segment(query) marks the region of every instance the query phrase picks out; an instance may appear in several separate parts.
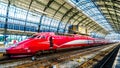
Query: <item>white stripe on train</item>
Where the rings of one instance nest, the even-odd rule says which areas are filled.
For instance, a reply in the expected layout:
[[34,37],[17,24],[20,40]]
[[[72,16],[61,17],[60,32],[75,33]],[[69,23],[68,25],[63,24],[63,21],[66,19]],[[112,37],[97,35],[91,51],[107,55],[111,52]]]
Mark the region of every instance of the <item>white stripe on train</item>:
[[[72,40],[72,41],[65,43],[61,45],[58,45],[54,44],[54,46],[60,47],[65,45],[69,45],[76,44],[74,45],[83,44],[93,43],[93,41],[91,40]],[[50,42],[47,41],[45,41],[43,42],[40,43],[48,44]]]
[[91,40],[75,40],[62,44],[63,45],[76,44],[84,44],[93,43],[93,41]]

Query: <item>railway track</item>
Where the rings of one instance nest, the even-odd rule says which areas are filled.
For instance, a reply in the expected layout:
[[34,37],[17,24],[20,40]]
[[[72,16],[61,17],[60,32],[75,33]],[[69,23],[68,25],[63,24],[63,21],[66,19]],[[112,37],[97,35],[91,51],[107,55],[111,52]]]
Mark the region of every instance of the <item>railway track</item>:
[[[111,64],[112,66],[111,61],[109,61],[113,55],[117,54],[115,53],[120,46],[119,44],[117,44],[118,46],[113,47],[109,49],[104,50],[106,51],[102,50],[101,53],[98,54],[92,58],[85,62],[76,68],[110,68],[110,66]],[[106,66],[110,65],[109,66],[109,67]],[[111,63],[109,64],[106,63]],[[112,59],[113,59],[113,58],[112,57]]]
[[[4,54],[0,54],[1,55],[0,60],[0,64],[7,63],[15,61],[18,61],[27,59],[31,59],[31,57],[27,58],[29,57],[19,58],[15,59],[9,58],[5,56],[2,55]],[[73,51],[82,49],[80,50],[83,51],[84,51],[85,48],[80,48],[76,49],[73,49],[69,50],[71,49],[65,50],[63,50],[53,54],[54,53],[47,53],[43,54],[40,56],[39,57],[39,58],[42,57],[53,55],[59,53],[68,52],[66,53]],[[97,46],[94,48],[99,47],[101,46]],[[87,48],[90,49],[94,47],[89,47],[91,48]],[[38,57],[37,60],[39,60]]]
[[73,60],[71,59],[77,58],[84,55],[88,54],[95,53],[104,48],[111,46],[113,44],[111,44],[104,46],[100,46],[88,48],[77,50],[67,51],[63,52],[65,51],[61,52],[63,51],[57,53],[51,54],[44,54],[36,58],[38,59],[36,61],[32,61],[31,58],[31,57],[26,58],[18,59],[7,60],[0,62],[0,68],[9,67],[14,67],[18,68],[25,67],[29,67],[34,68],[34,66],[40,67],[41,66],[46,66],[47,67],[48,66],[49,67],[55,64],[56,64],[69,60]]
[[19,68],[24,67],[22,68],[28,67],[30,68],[37,67],[35,68],[43,66],[43,68],[48,68],[58,64],[59,63],[74,59],[75,58],[80,58],[78,57],[90,54],[95,53],[103,49],[104,48],[108,48],[106,47],[110,46],[110,48],[116,47],[114,46],[116,45],[112,46],[108,45],[107,46],[97,47],[85,49],[82,50],[74,51],[67,53],[63,53],[55,55],[48,57],[43,58],[45,59],[38,60],[30,63],[24,64],[17,66],[15,67],[17,68]]
[[93,67],[95,68],[112,68],[112,66],[118,51],[120,47],[120,45],[117,47],[106,56],[98,63]]

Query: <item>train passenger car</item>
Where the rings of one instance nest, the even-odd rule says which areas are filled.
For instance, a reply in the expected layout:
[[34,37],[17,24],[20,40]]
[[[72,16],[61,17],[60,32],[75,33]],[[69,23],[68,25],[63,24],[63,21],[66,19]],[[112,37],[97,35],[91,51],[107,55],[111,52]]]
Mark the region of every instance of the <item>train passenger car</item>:
[[[6,54],[12,56],[10,55],[15,56],[22,56],[20,55],[25,56],[32,55],[40,53],[46,51],[61,49],[74,48],[83,47],[92,46],[97,43],[95,40],[97,39],[87,36],[85,36],[73,34],[69,35],[71,34],[62,35],[64,34],[56,34],[52,32],[41,32],[43,33],[39,33],[35,34],[31,37],[23,41],[13,45],[13,46],[6,49]],[[101,42],[97,42],[99,43],[101,43]]]

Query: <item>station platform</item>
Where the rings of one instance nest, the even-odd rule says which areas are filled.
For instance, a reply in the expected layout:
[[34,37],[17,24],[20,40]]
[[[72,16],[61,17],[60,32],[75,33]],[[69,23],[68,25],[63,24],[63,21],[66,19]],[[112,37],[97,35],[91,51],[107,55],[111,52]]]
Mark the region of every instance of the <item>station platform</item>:
[[5,47],[4,46],[0,46],[0,59],[3,55],[4,52],[5,54]]
[[114,61],[112,68],[120,68],[120,47],[117,55]]
[[0,53],[6,52],[5,51],[5,47],[4,46],[0,46]]

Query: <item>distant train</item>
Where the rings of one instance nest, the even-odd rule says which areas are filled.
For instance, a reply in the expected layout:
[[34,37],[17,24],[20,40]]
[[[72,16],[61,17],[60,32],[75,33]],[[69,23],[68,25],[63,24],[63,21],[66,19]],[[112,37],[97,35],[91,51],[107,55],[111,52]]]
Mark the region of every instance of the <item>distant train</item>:
[[31,56],[37,54],[39,54],[46,51],[53,51],[61,49],[75,48],[82,47],[93,46],[102,44],[106,44],[111,43],[107,40],[101,39],[89,37],[90,36],[86,36],[74,34],[68,35],[70,34],[58,34],[51,32],[43,32],[35,34],[33,36],[25,40],[13,45],[10,47],[6,49],[6,54],[10,56],[14,56],[18,57],[25,56]]

